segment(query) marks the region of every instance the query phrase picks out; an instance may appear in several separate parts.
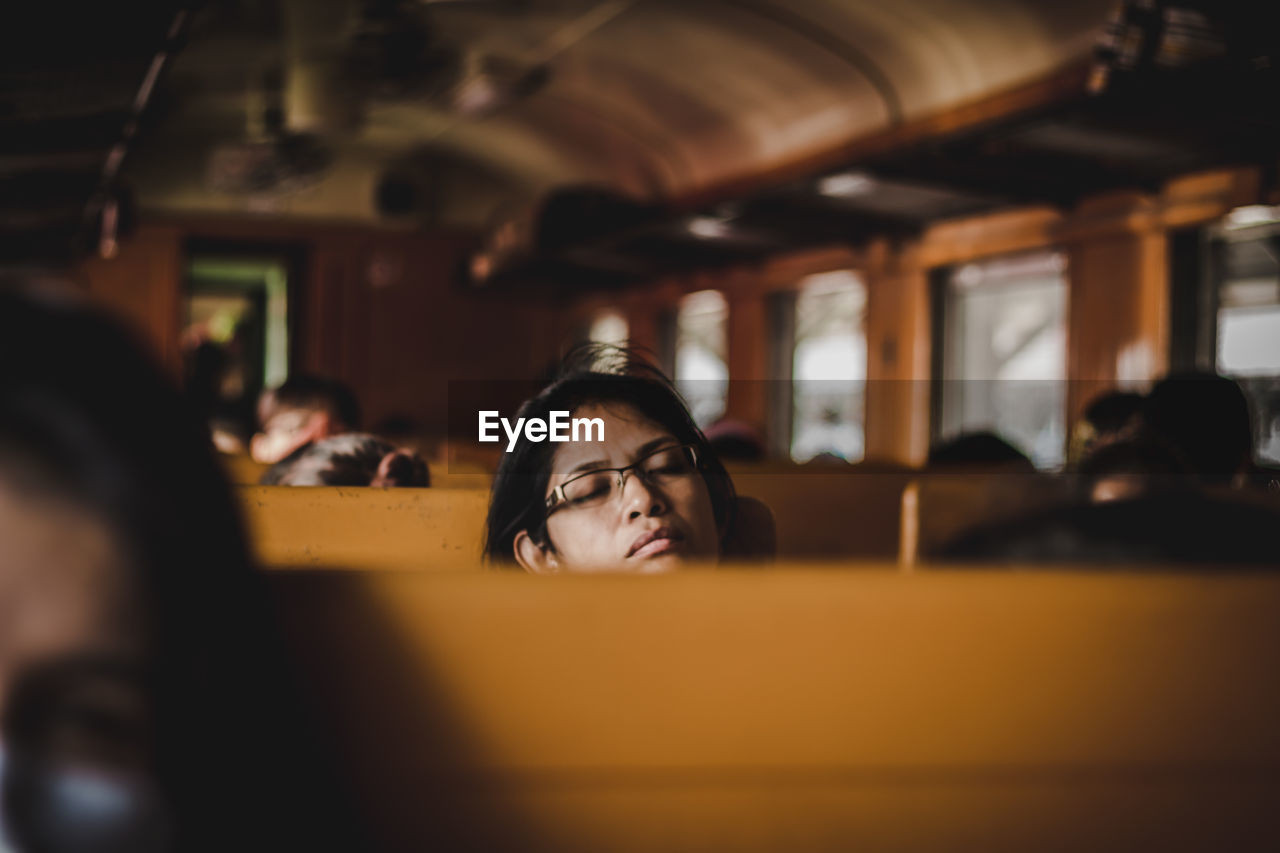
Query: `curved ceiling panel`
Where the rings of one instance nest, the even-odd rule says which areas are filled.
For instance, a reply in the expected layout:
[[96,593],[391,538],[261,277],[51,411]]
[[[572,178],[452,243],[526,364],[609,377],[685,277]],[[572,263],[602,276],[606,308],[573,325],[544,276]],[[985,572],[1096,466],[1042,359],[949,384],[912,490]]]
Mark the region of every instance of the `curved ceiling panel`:
[[[597,183],[643,197],[674,197],[806,159],[881,130],[1033,79],[1085,57],[1114,0],[754,0],[598,0],[532,0],[519,4],[488,0],[424,4],[434,37],[472,62],[487,56],[531,68],[544,61],[551,73],[543,88],[487,115],[467,114],[419,96],[365,106],[359,128],[334,130],[326,140],[341,162],[321,176],[307,198],[274,205],[298,214],[377,218],[368,194],[381,169],[398,160],[466,162],[507,188],[485,190],[485,204],[445,181],[433,221],[480,226],[487,212],[568,183]],[[197,39],[174,68],[172,97],[181,107],[172,111],[157,138],[191,139],[196,123],[210,142],[209,115],[221,115],[225,140],[244,134],[246,123],[227,107],[230,81],[244,80],[232,25],[211,28],[218,38],[216,51]],[[196,145],[167,162],[134,166],[141,201],[147,206],[186,209],[251,209],[254,200],[200,196],[205,154]],[[258,63],[270,62],[269,34],[257,31],[242,35]],[[337,63],[340,40],[329,34],[306,56]],[[327,14],[354,13],[354,0],[322,0]],[[262,93],[238,92],[249,110]]]
[[1038,77],[1086,56],[1114,4],[1113,0],[1082,0],[1065,3],[1048,0],[915,0],[893,3],[839,0],[816,0],[791,6],[819,26],[841,36],[867,56],[888,78],[901,101],[904,119],[912,119]]
[[888,115],[873,86],[858,69],[790,32],[720,3],[680,6],[662,3],[637,8],[581,45],[560,67],[565,84],[596,100],[620,102],[669,139],[669,146],[680,149],[686,169],[667,193],[676,194],[724,179],[743,170],[764,168],[882,126]]

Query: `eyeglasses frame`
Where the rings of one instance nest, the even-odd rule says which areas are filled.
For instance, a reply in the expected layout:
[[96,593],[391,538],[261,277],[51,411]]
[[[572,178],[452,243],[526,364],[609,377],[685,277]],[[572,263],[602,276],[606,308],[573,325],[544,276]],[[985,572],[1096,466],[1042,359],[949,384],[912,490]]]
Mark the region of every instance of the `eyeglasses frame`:
[[662,446],[648,453],[628,466],[613,468],[598,468],[584,471],[555,487],[545,501],[545,517],[549,517],[555,510],[568,504],[569,501],[564,492],[565,487],[580,479],[605,472],[617,473],[619,494],[626,488],[626,472],[633,471],[647,484],[651,485],[643,472],[639,470],[640,466],[658,454],[678,449],[686,452],[695,472],[700,471],[702,462],[697,444],[690,442],[679,444]]

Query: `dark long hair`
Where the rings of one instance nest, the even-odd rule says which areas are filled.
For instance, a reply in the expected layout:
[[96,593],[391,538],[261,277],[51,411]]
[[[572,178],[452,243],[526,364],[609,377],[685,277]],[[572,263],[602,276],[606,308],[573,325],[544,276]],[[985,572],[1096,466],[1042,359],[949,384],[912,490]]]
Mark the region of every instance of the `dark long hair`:
[[413,452],[402,450],[373,435],[362,433],[346,433],[318,440],[303,446],[270,468],[261,479],[261,485],[310,486],[369,486],[375,484],[385,457],[391,455],[389,469],[384,476],[385,484],[406,487],[426,487],[430,485],[430,474],[427,464]]
[[[633,407],[655,423],[669,431],[679,442],[693,444],[697,448],[700,472],[708,488],[717,525],[722,534],[731,528],[736,497],[732,481],[690,414],[689,409],[669,379],[637,350],[603,345],[585,345],[572,351],[562,363],[558,377],[519,408],[518,417],[548,420],[552,411],[574,411],[587,404],[623,403]],[[514,539],[522,529],[539,545],[548,545],[544,499],[556,446],[549,442],[519,441],[511,452],[504,454],[492,485],[484,552],[489,561],[503,567],[514,567]]]
[[142,595],[147,654],[139,677],[152,704],[155,774],[173,815],[178,850],[285,849],[298,839],[296,820],[306,798],[291,766],[303,767],[306,749],[289,733],[298,707],[285,684],[282,646],[273,629],[263,579],[252,567],[239,515],[206,433],[169,380],[125,331],[83,305],[69,291],[24,280],[0,280],[0,471],[19,489],[39,489],[79,506],[108,523],[122,543]]

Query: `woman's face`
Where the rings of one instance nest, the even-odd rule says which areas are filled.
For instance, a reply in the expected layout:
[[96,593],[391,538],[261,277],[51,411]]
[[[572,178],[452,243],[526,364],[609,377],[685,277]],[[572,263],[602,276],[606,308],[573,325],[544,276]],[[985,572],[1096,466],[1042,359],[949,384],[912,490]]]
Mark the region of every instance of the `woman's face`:
[[665,457],[678,457],[661,451],[680,447],[679,439],[627,403],[589,404],[571,413],[573,418],[600,418],[604,425],[604,441],[565,442],[555,451],[546,496],[575,477],[601,468],[623,468],[642,461],[642,465],[627,472],[621,490],[616,487],[616,473],[594,479],[602,489],[605,481],[613,485],[603,502],[563,502],[550,511],[546,525],[550,545],[542,549],[524,533],[516,536],[516,559],[529,571],[546,572],[601,569],[655,572],[670,570],[692,560],[711,561],[718,559],[720,538],[708,489],[701,473],[692,466],[681,468],[662,463]]
[[151,709],[139,676],[144,646],[140,605],[124,548],[109,526],[89,512],[56,498],[32,496],[6,482],[0,471],[0,718],[5,722],[0,744],[4,797],[0,831],[11,838],[40,839],[44,849],[76,849],[76,832],[133,839],[140,830],[153,837],[159,821],[145,820],[139,804],[150,801]]
[[5,708],[15,680],[28,670],[50,662],[83,657],[131,659],[138,657],[141,645],[139,625],[123,547],[109,527],[89,512],[53,497],[43,498],[21,493],[0,475],[0,710]]

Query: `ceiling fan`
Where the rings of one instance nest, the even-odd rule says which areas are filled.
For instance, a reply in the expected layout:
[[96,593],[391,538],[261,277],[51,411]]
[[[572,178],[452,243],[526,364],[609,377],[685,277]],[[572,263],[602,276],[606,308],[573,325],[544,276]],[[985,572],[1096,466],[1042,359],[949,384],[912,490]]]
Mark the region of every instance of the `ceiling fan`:
[[482,7],[515,16],[530,5],[527,0],[363,0],[348,37],[344,65],[349,78],[372,99],[395,101],[411,100],[425,102],[434,107],[465,116],[485,116],[538,92],[550,79],[550,68],[547,62],[537,62],[470,49],[442,34],[430,10],[444,5]]

